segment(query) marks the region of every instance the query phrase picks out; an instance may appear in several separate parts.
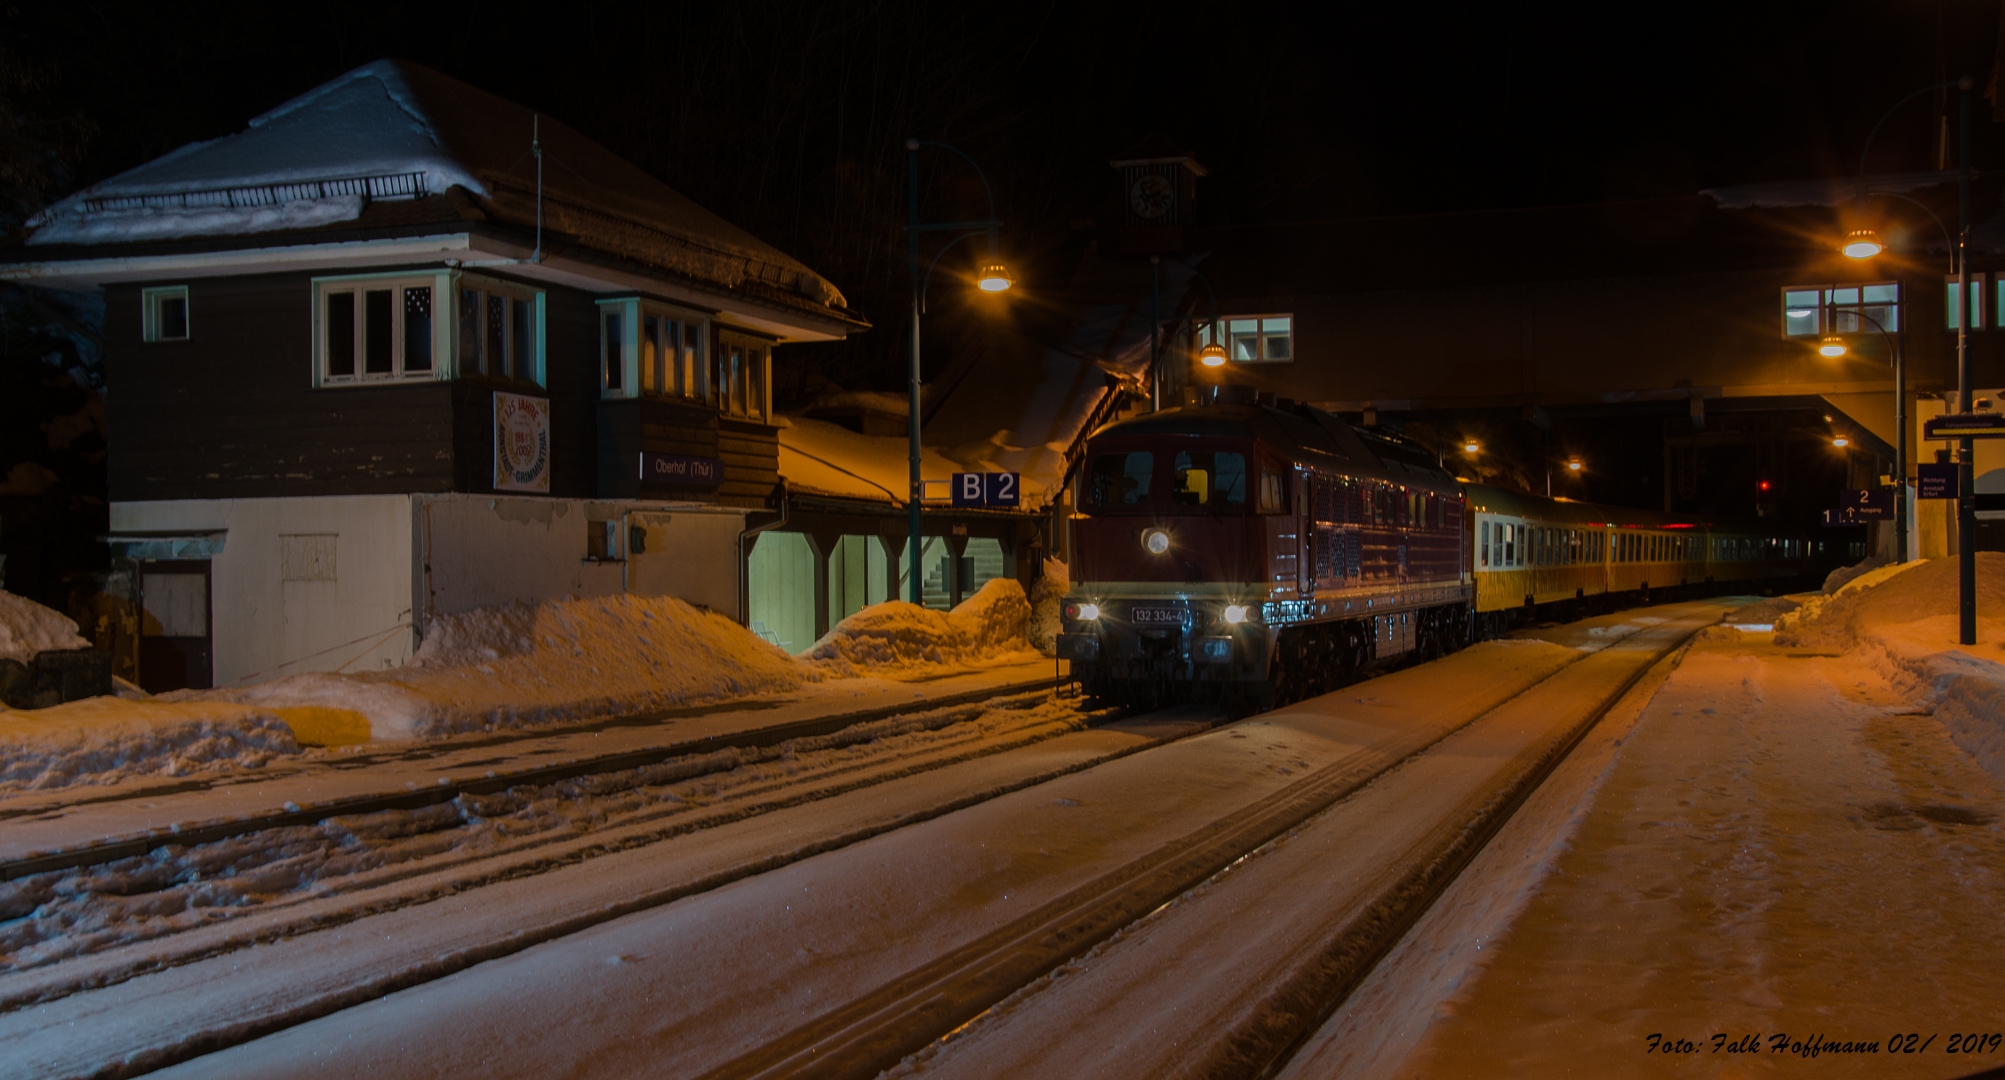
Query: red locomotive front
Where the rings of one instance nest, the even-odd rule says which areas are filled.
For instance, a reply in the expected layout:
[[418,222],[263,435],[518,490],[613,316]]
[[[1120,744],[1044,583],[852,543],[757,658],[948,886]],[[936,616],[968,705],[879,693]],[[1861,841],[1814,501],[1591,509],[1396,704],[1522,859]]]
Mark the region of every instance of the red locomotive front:
[[1358,433],[1332,415],[1306,408],[1249,404],[1196,406],[1156,413],[1110,427],[1092,439],[1078,475],[1072,529],[1072,577],[1059,647],[1090,694],[1130,701],[1209,700],[1248,711],[1329,685],[1375,659],[1448,643],[1466,622],[1467,578],[1462,558],[1462,499],[1451,478],[1408,442]]

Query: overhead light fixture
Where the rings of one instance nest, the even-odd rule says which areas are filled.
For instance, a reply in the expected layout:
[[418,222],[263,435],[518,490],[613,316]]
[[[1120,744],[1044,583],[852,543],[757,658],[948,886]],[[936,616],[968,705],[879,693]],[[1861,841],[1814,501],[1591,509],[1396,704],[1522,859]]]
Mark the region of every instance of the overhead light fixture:
[[1870,229],[1856,229],[1848,234],[1841,248],[1844,255],[1856,259],[1864,259],[1876,256],[1884,250],[1884,245],[1875,231]]
[[997,293],[1009,290],[1014,284],[1013,278],[1005,265],[998,261],[983,265],[977,276],[977,285],[982,291]]
[[1567,463],[1567,467],[1570,471],[1577,472],[1581,471],[1583,464],[1579,459],[1570,459]]
[[1846,448],[1849,444],[1849,440],[1842,436],[1832,438],[1832,446],[1839,448]]
[[1474,440],[1469,440],[1463,446],[1463,453],[1473,455],[1479,453],[1481,448],[1479,443]]
[[1827,335],[1822,340],[1817,351],[1823,356],[1830,358],[1835,358],[1845,356],[1849,348],[1841,337],[1834,335]]
[[1228,358],[1226,351],[1221,344],[1213,342],[1205,345],[1198,353],[1199,362],[1206,367],[1217,368],[1225,365]]

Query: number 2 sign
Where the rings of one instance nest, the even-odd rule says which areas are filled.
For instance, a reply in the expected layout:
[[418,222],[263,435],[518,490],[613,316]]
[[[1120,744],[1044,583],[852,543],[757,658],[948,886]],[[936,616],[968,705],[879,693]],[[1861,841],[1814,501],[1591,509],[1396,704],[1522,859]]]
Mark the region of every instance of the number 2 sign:
[[1016,508],[1019,504],[1020,473],[952,473],[951,487],[953,507],[966,507]]

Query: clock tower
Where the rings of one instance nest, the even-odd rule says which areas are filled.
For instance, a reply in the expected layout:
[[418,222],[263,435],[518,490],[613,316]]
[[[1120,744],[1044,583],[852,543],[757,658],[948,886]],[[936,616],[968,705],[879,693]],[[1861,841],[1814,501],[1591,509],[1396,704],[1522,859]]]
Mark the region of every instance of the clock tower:
[[1207,172],[1195,158],[1167,138],[1159,135],[1147,138],[1109,162],[1119,175],[1122,216],[1119,248],[1126,254],[1172,254],[1186,249],[1196,179]]

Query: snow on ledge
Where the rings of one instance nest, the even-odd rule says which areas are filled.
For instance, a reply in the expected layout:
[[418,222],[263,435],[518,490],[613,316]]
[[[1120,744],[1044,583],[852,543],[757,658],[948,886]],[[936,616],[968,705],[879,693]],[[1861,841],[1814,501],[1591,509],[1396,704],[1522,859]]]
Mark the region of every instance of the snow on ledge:
[[73,208],[49,217],[26,242],[32,245],[65,243],[76,244],[116,243],[208,235],[230,235],[313,228],[359,218],[366,202],[360,194],[250,207],[134,208],[92,213]]

